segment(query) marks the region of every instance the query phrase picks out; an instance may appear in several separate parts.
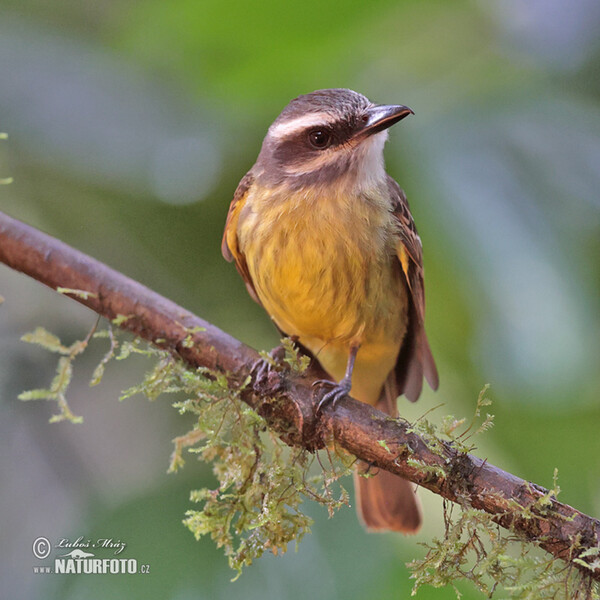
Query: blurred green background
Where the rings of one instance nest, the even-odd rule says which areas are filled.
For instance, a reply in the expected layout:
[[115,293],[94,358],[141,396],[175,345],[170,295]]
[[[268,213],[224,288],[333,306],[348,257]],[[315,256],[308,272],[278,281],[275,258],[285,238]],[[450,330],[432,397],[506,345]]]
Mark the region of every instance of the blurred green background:
[[[489,381],[497,426],[480,440],[477,454],[517,475],[550,487],[557,466],[563,501],[600,517],[600,37],[600,5],[597,0],[405,1],[339,2],[314,1],[130,0],[0,0],[0,129],[11,136],[0,144],[0,177],[14,176],[14,184],[0,188],[0,209],[48,232],[150,286],[255,347],[268,349],[278,342],[274,327],[248,296],[233,266],[222,260],[219,248],[226,211],[238,181],[254,161],[267,127],[291,98],[318,88],[349,86],[377,102],[409,104],[417,114],[392,129],[386,152],[388,170],[406,190],[424,243],[428,307],[427,328],[442,380],[438,393],[426,392],[414,407],[401,400],[401,411],[413,418],[444,401],[437,414],[471,415],[479,389]],[[49,385],[57,358],[18,339],[39,324],[57,333],[67,342],[83,337],[96,319],[91,312],[0,266],[0,391],[0,595],[5,598],[324,598],[407,598],[411,585],[404,563],[425,551],[418,544],[442,532],[440,501],[422,491],[426,525],[415,538],[365,534],[349,508],[330,520],[320,506],[307,507],[316,520],[312,535],[282,557],[265,556],[233,584],[225,559],[208,539],[197,543],[181,523],[190,489],[214,484],[209,470],[191,459],[181,474],[166,475],[172,438],[191,427],[164,399],[151,404],[138,397],[119,404],[118,391],[136,383],[148,365],[142,360],[111,365],[101,387],[86,387],[104,344],[79,359],[70,395],[73,409],[85,418],[84,425],[48,425],[54,406],[17,401],[19,391]],[[150,575],[120,576],[33,575],[32,540],[39,537],[110,538],[128,543],[124,555],[151,566]],[[454,598],[453,591],[422,589],[418,598]],[[480,597],[467,586],[460,586],[467,599]]]

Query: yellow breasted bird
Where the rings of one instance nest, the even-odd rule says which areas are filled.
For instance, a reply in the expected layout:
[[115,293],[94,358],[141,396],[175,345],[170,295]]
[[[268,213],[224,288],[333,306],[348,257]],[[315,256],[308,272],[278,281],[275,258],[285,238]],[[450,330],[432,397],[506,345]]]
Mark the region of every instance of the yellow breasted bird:
[[[222,245],[223,257],[235,263],[252,297],[263,306],[281,332],[298,340],[315,358],[336,383],[320,402],[334,401],[347,394],[397,416],[396,398],[402,393],[413,402],[419,397],[424,376],[434,390],[439,378],[424,329],[424,285],[421,243],[404,192],[384,169],[383,151],[388,128],[413,112],[406,106],[373,104],[365,96],[346,89],[324,89],[292,99],[269,129],[256,162],[239,184],[229,209]],[[420,508],[412,484],[383,470],[371,478],[355,477],[359,513],[368,529],[415,532],[421,524]]]

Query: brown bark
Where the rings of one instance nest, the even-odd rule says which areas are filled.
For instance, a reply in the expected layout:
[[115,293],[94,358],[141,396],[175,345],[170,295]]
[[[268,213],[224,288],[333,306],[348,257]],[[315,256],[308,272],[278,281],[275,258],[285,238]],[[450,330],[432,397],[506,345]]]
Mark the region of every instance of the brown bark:
[[[304,375],[273,372],[260,385],[248,386],[242,393],[242,398],[260,412],[288,443],[304,446],[310,450],[323,447],[332,436],[337,444],[368,463],[397,474],[450,500],[488,512],[504,527],[511,527],[555,556],[569,562],[587,550],[600,547],[600,522],[553,498],[544,509],[538,504],[548,491],[510,474],[474,456],[461,452],[447,442],[439,450],[432,450],[423,439],[410,430],[410,424],[388,416],[365,404],[349,398],[339,401],[335,407],[327,406],[321,415],[316,415],[313,383],[319,373],[310,370]],[[92,292],[87,298],[72,294],[75,300],[110,320],[127,315],[120,327],[172,352],[193,367],[200,366],[227,374],[233,387],[247,378],[259,356],[257,352],[210,324],[147,288],[59,241],[27,225],[0,213],[0,261],[32,277],[54,289],[61,287]],[[588,569],[577,566],[600,582],[600,567]],[[416,467],[414,461],[432,468]],[[276,395],[278,403],[268,401]]]

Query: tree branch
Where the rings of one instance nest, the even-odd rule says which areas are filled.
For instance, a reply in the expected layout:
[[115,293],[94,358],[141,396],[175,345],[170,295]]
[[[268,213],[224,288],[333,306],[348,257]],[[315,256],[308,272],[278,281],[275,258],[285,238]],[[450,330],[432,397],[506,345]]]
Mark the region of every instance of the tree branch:
[[[516,530],[556,557],[573,564],[600,582],[600,561],[598,555],[587,558],[588,568],[572,562],[588,549],[600,548],[600,522],[547,495],[547,490],[510,474],[474,456],[460,451],[447,442],[431,449],[424,439],[412,431],[410,424],[390,417],[350,397],[325,408],[322,415],[316,415],[312,384],[319,374],[309,370],[305,375],[272,372],[262,386],[246,386],[241,392],[242,399],[256,409],[283,438],[286,442],[313,450],[324,447],[333,437],[337,444],[366,462],[399,475],[446,498],[491,513],[500,525]],[[259,358],[258,353],[214,326],[129,278],[59,241],[0,212],[0,261],[54,289],[61,287],[90,292],[87,297],[71,293],[72,298],[110,320],[119,319],[119,326],[178,356],[192,367],[204,367],[227,374],[232,387],[239,388],[251,373],[252,366]],[[281,400],[275,403],[268,400],[276,396]]]

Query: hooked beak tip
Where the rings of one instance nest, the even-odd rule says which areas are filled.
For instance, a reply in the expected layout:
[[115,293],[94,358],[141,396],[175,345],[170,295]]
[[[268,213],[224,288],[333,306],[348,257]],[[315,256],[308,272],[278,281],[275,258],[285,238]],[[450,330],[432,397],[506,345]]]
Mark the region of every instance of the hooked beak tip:
[[364,122],[364,126],[359,133],[361,135],[371,135],[379,132],[385,130],[414,112],[411,108],[403,105],[375,105],[367,110],[363,118]]

